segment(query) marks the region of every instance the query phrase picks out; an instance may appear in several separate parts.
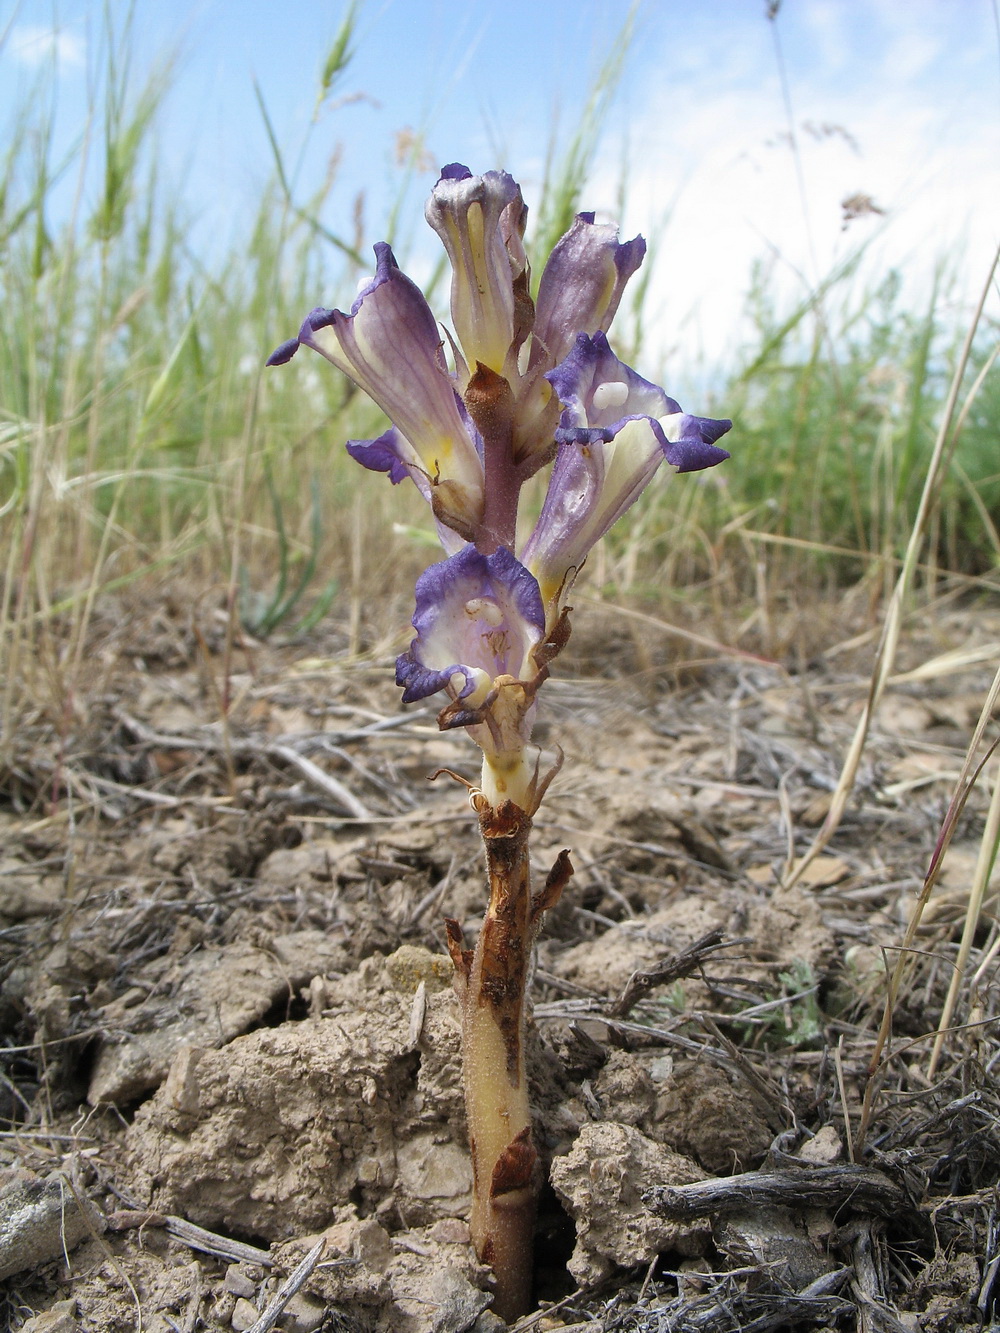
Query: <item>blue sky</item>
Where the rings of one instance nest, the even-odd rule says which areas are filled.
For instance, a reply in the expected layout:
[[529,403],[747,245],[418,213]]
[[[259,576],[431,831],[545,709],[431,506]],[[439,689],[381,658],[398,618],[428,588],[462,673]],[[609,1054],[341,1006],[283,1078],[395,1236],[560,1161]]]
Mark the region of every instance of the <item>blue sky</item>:
[[[776,18],[801,169],[789,147],[789,123],[773,31],[760,0],[648,0],[638,8],[638,34],[607,126],[587,203],[615,217],[624,163],[628,185],[623,228],[648,235],[657,250],[651,337],[657,349],[680,369],[724,356],[740,338],[738,314],[753,258],[771,255],[789,300],[875,230],[869,269],[903,268],[915,302],[941,254],[951,254],[967,294],[980,284],[1000,235],[1000,51],[995,0],[786,0]],[[314,127],[299,182],[304,195],[338,153],[338,177],[324,221],[346,234],[356,192],[365,189],[370,233],[377,237],[393,190],[392,145],[401,130],[421,131],[433,161],[463,160],[475,171],[502,164],[520,179],[529,205],[540,181],[553,121],[569,133],[588,93],[592,76],[627,16],[626,0],[513,0],[484,6],[449,0],[361,0],[355,59]],[[178,66],[161,125],[159,145],[168,176],[183,190],[200,235],[235,236],[271,164],[253,88],[257,79],[281,143],[292,157],[305,139],[315,109],[317,74],[344,11],[340,0],[285,4],[255,0],[198,0],[191,4],[135,0],[136,81],[152,63],[174,52]],[[68,136],[85,115],[88,72],[98,45],[101,6],[92,0],[0,2],[0,124],[56,47],[62,128]],[[417,272],[432,261],[420,235],[420,200],[435,178],[430,170],[416,180],[407,207]],[[844,225],[841,200],[860,193],[885,211]],[[127,12],[123,0],[109,0],[116,17]]]

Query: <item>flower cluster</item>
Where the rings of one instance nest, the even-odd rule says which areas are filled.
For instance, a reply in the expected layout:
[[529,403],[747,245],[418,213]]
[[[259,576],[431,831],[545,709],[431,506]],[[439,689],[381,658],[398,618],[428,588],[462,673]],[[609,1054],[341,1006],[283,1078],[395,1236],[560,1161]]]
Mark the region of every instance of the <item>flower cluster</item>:
[[[498,799],[525,800],[524,761],[538,687],[568,635],[567,596],[591,548],[632,504],[664,460],[680,473],[711,467],[729,456],[716,443],[732,423],[685,415],[676,402],[616,358],[606,338],[627,282],[646,254],[642,237],[621,243],[616,228],[582,212],[549,255],[533,301],[523,240],[527,213],[518,185],[505,171],[473,175],[462,165],[445,166],[426,206],[426,217],[445,247],[452,265],[450,363],[437,322],[419,288],[400,270],[387,243],[375,245],[376,269],[347,314],[318,307],[307,316],[297,337],[277,348],[267,364],[285,364],[302,344],[323,354],[371,397],[393,423],[378,439],[348,441],[348,452],[367,468],[387,473],[395,485],[409,477],[430,504],[447,558],[425,571],[416,585],[415,639],[397,663],[397,680],[409,702],[444,690],[451,700],[439,716],[442,727],[466,726],[484,752],[484,789]],[[549,462],[553,463],[541,513],[524,543],[517,543],[518,496],[525,481]]]

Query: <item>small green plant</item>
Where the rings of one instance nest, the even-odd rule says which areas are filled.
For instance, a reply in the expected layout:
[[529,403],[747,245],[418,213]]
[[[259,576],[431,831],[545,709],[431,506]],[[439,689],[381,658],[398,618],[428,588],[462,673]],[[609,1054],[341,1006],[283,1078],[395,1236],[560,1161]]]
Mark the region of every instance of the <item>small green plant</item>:
[[821,1042],[823,1038],[823,1016],[818,1003],[818,984],[811,964],[806,960],[794,959],[788,970],[780,973],[778,978],[792,999],[775,1014],[771,1026],[772,1035],[791,1048],[808,1047]]
[[778,973],[777,980],[782,988],[780,994],[733,1014],[728,1020],[746,1043],[773,1049],[795,1049],[822,1044],[824,1038],[823,1015],[818,1002],[818,983],[810,962],[795,958],[787,969]]

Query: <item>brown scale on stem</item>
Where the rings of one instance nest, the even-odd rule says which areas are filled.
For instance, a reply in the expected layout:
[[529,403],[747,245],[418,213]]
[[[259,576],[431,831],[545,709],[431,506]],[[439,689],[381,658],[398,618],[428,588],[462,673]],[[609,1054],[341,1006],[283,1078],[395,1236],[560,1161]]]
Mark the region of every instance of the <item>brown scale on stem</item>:
[[492,1174],[489,1193],[492,1200],[502,1195],[530,1187],[537,1155],[531,1140],[530,1128],[526,1127],[511,1142],[497,1160]]

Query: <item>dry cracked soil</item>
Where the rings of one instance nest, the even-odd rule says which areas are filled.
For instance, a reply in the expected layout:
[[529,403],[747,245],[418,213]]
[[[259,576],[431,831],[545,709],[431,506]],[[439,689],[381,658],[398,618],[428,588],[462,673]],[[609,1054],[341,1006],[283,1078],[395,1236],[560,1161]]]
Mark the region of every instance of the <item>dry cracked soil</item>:
[[[473,937],[485,902],[480,851],[464,788],[437,768],[475,778],[475,755],[464,734],[438,733],[432,708],[402,708],[386,663],[345,659],[336,633],[303,645],[241,644],[224,681],[222,647],[165,605],[107,605],[95,626],[89,676],[62,712],[26,707],[2,783],[0,875],[0,1327],[27,1333],[195,1333],[198,1329],[483,1333],[503,1327],[490,1311],[490,1277],[468,1245],[469,1167],[460,1086],[459,1031],[441,920],[454,915]],[[537,1140],[544,1171],[536,1248],[538,1308],[524,1327],[725,1333],[739,1329],[963,1330],[991,1324],[999,1269],[996,892],[989,889],[954,1032],[932,1079],[926,1062],[964,919],[987,799],[973,791],[917,938],[886,1059],[868,1074],[884,1002],[886,965],[903,936],[991,675],[1000,614],[952,608],[910,631],[839,834],[795,886],[782,885],[823,819],[864,695],[873,634],[795,665],[745,655],[679,663],[667,641],[641,645],[597,612],[543,695],[538,732],[545,764],[565,758],[535,823],[533,861],[541,875],[566,846],[576,871],[537,944],[529,1054]],[[872,1104],[863,1144],[857,1140],[866,1092]],[[980,663],[947,655],[981,645]]]

